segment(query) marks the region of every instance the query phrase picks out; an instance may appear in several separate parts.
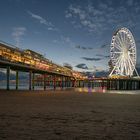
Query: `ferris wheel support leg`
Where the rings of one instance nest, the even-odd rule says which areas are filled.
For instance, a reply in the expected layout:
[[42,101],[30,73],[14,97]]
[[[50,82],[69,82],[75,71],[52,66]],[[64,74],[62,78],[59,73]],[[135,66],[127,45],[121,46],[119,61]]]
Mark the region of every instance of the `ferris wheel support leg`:
[[140,77],[136,69],[135,67],[135,69],[136,74],[139,78]]
[[[113,69],[109,75],[110,77],[114,71],[117,67],[117,65],[115,65]],[[119,64],[121,60],[122,59],[118,59],[117,63],[115,64]]]
[[133,66],[137,76],[139,77],[139,75],[131,59],[129,55],[129,60],[130,60]]
[[109,78],[111,76],[114,71],[116,67],[117,66],[115,66],[109,75]]

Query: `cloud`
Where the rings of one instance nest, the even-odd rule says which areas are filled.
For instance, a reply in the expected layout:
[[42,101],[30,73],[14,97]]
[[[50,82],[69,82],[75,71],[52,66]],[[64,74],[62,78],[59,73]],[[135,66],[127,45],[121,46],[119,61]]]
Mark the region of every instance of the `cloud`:
[[95,73],[95,77],[107,77],[109,75],[109,71],[103,70],[99,71],[96,71]]
[[126,2],[128,6],[132,6],[133,4],[133,0],[127,0]]
[[48,30],[55,30],[56,32],[57,28],[55,28],[55,26],[49,21],[39,15],[35,14],[30,11],[27,11],[27,12],[32,18],[36,20],[41,24],[43,24],[47,26],[48,28]]
[[63,62],[63,66],[68,68],[73,69],[72,65],[69,63],[65,62],[64,64]]
[[[78,16],[79,16],[80,19],[83,20],[86,18],[86,12],[83,10],[82,10],[80,6],[75,7],[72,5],[70,5],[69,8],[70,11],[74,14]],[[69,14],[70,14],[70,13],[69,12]],[[71,15],[72,15],[72,14],[71,13]]]
[[99,4],[99,8],[103,9],[107,9],[108,7],[108,5],[102,2],[100,3]]
[[110,55],[106,55],[103,57],[107,58],[110,58]]
[[68,18],[72,17],[72,14],[67,11],[65,13],[65,17]]
[[70,43],[71,41],[70,37],[68,37],[61,35],[61,39],[63,43]]
[[99,61],[103,59],[101,58],[92,58],[86,57],[82,57],[82,59],[89,61]]
[[100,46],[101,49],[106,48],[110,48],[110,45],[106,44],[104,44]]
[[75,45],[73,41],[72,41],[70,37],[62,35],[60,36],[60,40],[63,44],[68,45],[71,47],[73,47]]
[[47,21],[47,20],[40,16],[33,13],[29,11],[28,10],[28,14],[33,18],[37,20],[42,24],[49,25],[47,24],[52,24],[48,22]]
[[[85,8],[84,8],[80,6],[76,6],[70,5],[65,15],[66,19],[67,18],[79,19],[81,25],[88,29],[89,32],[96,31],[96,32],[98,31],[98,27],[101,27],[101,25],[98,21],[98,23],[97,25],[95,20],[94,22],[93,19],[96,15],[98,16],[103,14],[100,10],[96,9],[91,5],[85,6]],[[70,16],[67,15],[72,15]]]
[[18,48],[21,44],[22,36],[24,36],[27,29],[24,27],[15,27],[14,29],[13,27],[12,37],[13,35],[15,42],[16,40],[16,45]]
[[85,50],[92,50],[94,48],[90,47],[86,47],[78,45],[76,46],[75,47],[75,48]]
[[94,75],[97,77],[106,76],[108,76],[109,72],[108,69],[106,69],[104,70],[103,68],[94,66],[91,68],[89,68],[86,64],[82,63],[75,66],[75,67],[79,68],[85,71],[83,73],[88,76],[91,75],[89,76]]
[[88,70],[88,68],[86,64],[82,63],[75,66],[76,67],[82,69]]
[[[140,8],[138,5],[140,4],[139,1],[129,0],[127,0],[127,1],[122,4],[123,3],[119,3],[117,4],[119,5],[115,6],[110,2],[103,3],[102,1],[96,3],[96,6],[93,5],[95,4],[90,1],[90,2],[84,4],[84,6],[80,5],[70,5],[65,13],[65,17],[68,19],[76,22],[73,26],[76,27],[76,23],[79,27],[79,24],[87,30],[90,32],[101,33],[106,33],[104,32],[110,30],[110,28],[126,26],[124,27],[130,27],[128,28],[134,27],[139,24],[139,20],[137,20],[140,16],[139,11],[140,13]],[[128,9],[128,6],[133,6],[133,9],[131,9],[131,13]]]
[[105,58],[109,58],[111,56],[109,55],[97,54],[96,55],[96,56]]
[[72,41],[74,40],[70,40],[72,39],[68,36],[60,35],[58,39],[57,39],[52,40],[52,42],[60,46],[63,45],[64,46],[68,46],[72,48],[73,49],[75,45],[76,44]]
[[85,76],[92,77],[94,76],[94,72],[89,71],[85,71],[83,72],[82,72]]
[[89,28],[90,29],[95,29],[95,25],[88,17],[87,19],[88,15],[87,13],[89,13],[85,10],[82,10],[84,9],[80,6],[76,6],[70,5],[67,11],[66,12],[65,17],[68,18],[78,18],[80,21],[81,25]]

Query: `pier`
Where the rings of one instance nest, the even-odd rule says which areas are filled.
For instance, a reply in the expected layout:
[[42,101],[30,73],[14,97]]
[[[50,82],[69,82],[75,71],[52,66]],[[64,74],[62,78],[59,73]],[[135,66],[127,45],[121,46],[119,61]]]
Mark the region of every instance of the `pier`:
[[[20,50],[16,48],[14,48],[9,45],[4,43],[0,43],[0,68],[2,68],[6,69],[6,89],[10,91],[10,72],[11,70],[16,72],[15,77],[15,82],[16,84],[15,89],[18,90],[19,88],[19,72],[27,72],[29,75],[28,80],[29,78],[28,84],[29,90],[34,90],[36,85],[40,85],[44,87],[43,88],[45,91],[46,89],[51,87],[51,88],[55,89],[58,87],[64,89],[62,88],[75,87],[93,87],[91,88],[99,87],[104,88],[108,90],[140,90],[140,81],[139,77],[137,78],[97,78],[87,79],[89,78],[83,76],[82,73],[74,71],[73,70],[66,67],[64,67],[54,63],[41,55],[31,50]],[[36,74],[40,74],[40,76],[36,76]]]
[[[16,48],[11,47],[9,44],[1,43],[0,44],[0,68],[2,68],[6,69],[6,89],[9,90],[10,90],[10,72],[11,70],[16,72],[16,90],[18,90],[19,82],[19,72],[25,72],[29,73],[29,82],[28,80],[29,86],[29,90],[34,90],[35,82],[40,82],[42,83],[43,81],[44,91],[46,88],[46,86],[50,86],[51,85],[55,89],[58,85],[63,88],[64,87],[66,87],[75,86],[72,84],[74,80],[75,81],[76,76],[78,72],[76,72],[66,67],[64,67],[54,63],[46,58],[45,59],[42,55],[30,50],[20,50]],[[36,80],[35,76],[36,74],[40,74],[41,76],[41,82],[38,77]]]

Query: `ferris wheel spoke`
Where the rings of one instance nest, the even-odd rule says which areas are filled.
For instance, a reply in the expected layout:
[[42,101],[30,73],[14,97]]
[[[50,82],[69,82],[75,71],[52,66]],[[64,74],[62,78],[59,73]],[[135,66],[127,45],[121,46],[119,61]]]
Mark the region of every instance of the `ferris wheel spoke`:
[[125,37],[125,41],[124,42],[127,47],[129,45],[128,41],[129,42],[126,34]]
[[127,68],[127,75],[129,75],[130,77],[132,69],[130,63],[128,59],[126,60]]
[[120,58],[120,57],[116,58],[114,60],[116,63],[117,64]]
[[123,63],[122,68],[123,66],[123,72],[122,72],[124,75],[127,74],[126,64],[126,60],[124,59],[123,58]]
[[123,72],[124,74],[124,60],[122,58],[121,63],[121,72],[124,76]]
[[113,64],[114,62],[116,64],[118,61],[118,59],[114,58],[111,59]]
[[132,67],[129,59],[128,61],[128,67],[129,75],[133,74],[132,73]]
[[132,67],[131,63],[129,59],[127,59],[127,63],[128,71],[128,75],[131,75],[132,71]]
[[124,52],[113,52],[116,54],[122,54]]
[[128,54],[133,54],[134,55],[136,53],[130,53]]
[[126,74],[129,75],[130,75],[130,69],[129,64],[127,59],[125,62],[126,66],[125,64]]
[[121,48],[121,44],[122,45],[120,41],[119,36],[116,36],[116,40],[117,44],[119,44],[120,49]]
[[128,46],[128,43],[126,34],[123,36],[125,36],[124,39],[124,45],[127,46]]
[[135,46],[130,44],[129,45],[129,50],[133,50],[134,49],[135,51]]
[[122,62],[121,60],[118,67],[120,68],[120,73],[122,73]]
[[132,47],[130,43],[127,43],[128,49],[128,50],[132,50],[131,49],[133,46]]
[[121,48],[123,44],[122,43],[119,37],[120,36],[117,36],[117,40],[120,45]]
[[121,34],[121,40],[123,47],[124,45],[125,42],[124,41],[124,36],[122,31]]
[[132,73],[132,64],[130,59],[126,60],[128,61],[128,65],[130,76]]
[[118,43],[119,42],[115,41],[115,47],[119,50],[121,51],[122,49]]
[[126,39],[126,34],[124,32],[124,41],[126,45],[126,41],[127,37]]
[[121,47],[117,45],[114,47],[120,51],[123,49],[119,48]]
[[129,54],[128,57],[128,58],[133,66],[134,66],[134,64]]
[[121,31],[120,35],[120,39],[122,44],[124,45],[123,35]]
[[130,67],[127,59],[126,62],[126,69],[127,73],[125,74],[130,75],[130,70],[131,72]]
[[125,42],[125,35],[122,31],[121,35],[122,34],[123,45]]
[[129,51],[135,48],[133,47],[132,45],[130,49],[129,47]]
[[128,69],[126,65],[126,61],[124,59],[123,61],[123,74],[126,75],[127,75],[128,71],[127,72]]
[[131,46],[130,40],[127,36],[126,41],[126,43],[129,49]]
[[120,57],[118,64],[118,68],[120,68],[122,63],[122,57]]

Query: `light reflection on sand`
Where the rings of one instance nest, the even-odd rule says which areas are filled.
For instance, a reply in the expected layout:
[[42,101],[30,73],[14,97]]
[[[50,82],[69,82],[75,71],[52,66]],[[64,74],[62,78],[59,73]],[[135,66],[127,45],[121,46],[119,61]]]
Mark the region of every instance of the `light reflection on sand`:
[[75,88],[71,90],[77,91],[81,93],[85,92],[86,93],[104,93],[119,94],[140,94],[140,90],[107,90],[106,88],[98,87],[93,88],[89,87],[84,87],[86,88]]
[[77,91],[83,93],[81,92],[93,93],[97,92],[96,93],[98,92],[99,93],[105,93],[106,91],[106,89],[101,87],[96,87],[98,88],[94,87],[96,88],[89,87],[86,87],[82,88],[74,88],[74,91]]
[[[85,87],[79,88],[81,87],[71,88],[64,88],[62,89],[61,87],[57,87],[56,90],[68,90],[75,91],[81,93],[89,93],[87,94],[96,93],[103,93],[118,94],[140,94],[140,90],[107,90],[106,87],[93,87],[95,88],[91,87]],[[26,83],[22,83],[20,84],[19,85],[19,90],[28,90],[29,88],[28,84]],[[42,86],[35,86],[34,90],[42,90],[43,92],[44,88],[43,86]],[[0,85],[0,89],[6,89],[6,85],[5,82],[2,82]],[[10,84],[10,89],[13,90],[15,89],[15,84]],[[46,90],[53,90],[53,87],[47,87]]]
[[109,90],[106,92],[113,94],[113,93],[118,94],[140,94],[140,90],[110,90],[109,92]]

